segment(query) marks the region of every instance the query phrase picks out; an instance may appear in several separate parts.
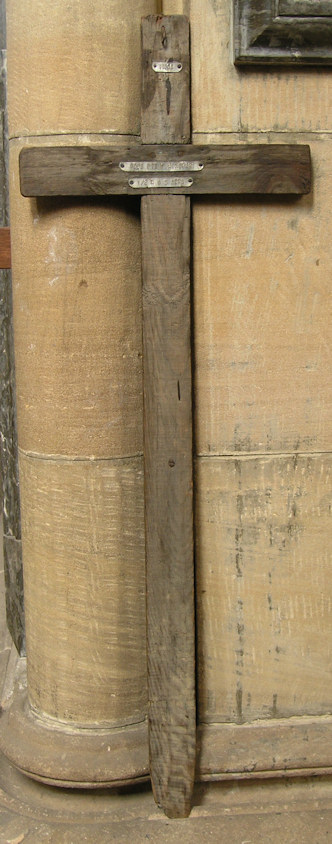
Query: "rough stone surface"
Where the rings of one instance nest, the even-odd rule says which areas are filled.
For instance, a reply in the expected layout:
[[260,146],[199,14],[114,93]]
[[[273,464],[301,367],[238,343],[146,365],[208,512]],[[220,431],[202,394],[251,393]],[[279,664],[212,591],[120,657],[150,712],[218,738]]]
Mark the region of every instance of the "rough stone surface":
[[[6,592],[7,623],[14,642],[21,654],[24,648],[24,618],[22,560],[20,534],[20,513],[17,448],[14,373],[14,361],[12,325],[11,274],[10,270],[0,270],[0,414],[3,514],[4,544],[4,557]],[[0,226],[9,225],[8,193],[7,184],[7,132],[6,109],[6,61],[5,38],[5,0],[1,0],[0,9],[0,220]]]

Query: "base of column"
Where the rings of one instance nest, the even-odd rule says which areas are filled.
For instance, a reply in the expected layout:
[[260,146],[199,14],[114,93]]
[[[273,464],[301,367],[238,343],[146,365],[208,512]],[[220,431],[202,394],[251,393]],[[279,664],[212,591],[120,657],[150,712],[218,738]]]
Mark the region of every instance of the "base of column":
[[75,788],[95,788],[133,784],[148,779],[149,774],[147,722],[120,728],[108,729],[84,729],[54,721],[37,715],[31,708],[28,701],[26,685],[26,660],[13,657],[9,663],[2,699],[0,723],[0,749],[5,755],[21,772],[34,779],[52,785]]

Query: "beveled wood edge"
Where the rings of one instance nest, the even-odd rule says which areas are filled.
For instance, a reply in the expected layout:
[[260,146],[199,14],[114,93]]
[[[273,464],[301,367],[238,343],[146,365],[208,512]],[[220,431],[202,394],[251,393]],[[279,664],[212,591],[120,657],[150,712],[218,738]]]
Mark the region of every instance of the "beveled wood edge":
[[[190,330],[190,202],[187,197],[157,196],[143,198],[141,207],[142,241],[143,323],[144,451],[148,682],[149,704],[148,728],[151,782],[155,801],[169,818],[185,818],[190,814],[194,787],[196,752],[195,642],[192,427],[192,376]],[[141,120],[142,158],[148,156],[147,145],[160,144],[169,160],[169,143],[184,144],[183,155],[185,161],[191,133],[190,68],[190,38],[188,17],[180,16],[152,16],[142,20],[142,71]],[[165,85],[157,84],[152,62],[174,59],[181,62],[181,72],[169,76]],[[169,182],[192,183],[193,179],[184,179],[181,172]],[[166,277],[169,281],[167,295],[162,280]],[[165,235],[171,249],[165,250]],[[178,378],[176,392],[173,378]]]
[[300,777],[305,778],[330,776],[332,773],[332,766],[327,767],[315,768],[306,769],[292,768],[278,770],[272,769],[262,771],[246,772],[229,772],[225,773],[219,772],[206,774],[202,774],[195,779],[196,784],[200,783],[227,782],[250,780],[275,780],[296,778]]
[[271,777],[320,774],[332,771],[332,715],[326,716],[309,716],[261,721],[239,725],[235,724],[200,724],[198,728],[198,746],[196,780],[222,780],[251,777]]
[[[196,754],[196,731],[194,585],[192,469],[192,386],[190,328],[190,202],[187,197],[146,198],[142,199],[143,337],[144,373],[145,511],[147,590],[149,721],[151,777],[155,799],[169,817],[187,817],[190,812],[194,782]],[[160,247],[156,256],[159,231],[168,231],[167,239],[173,247],[165,252],[163,239],[159,237]],[[164,278],[170,279],[166,292],[163,282]],[[171,321],[172,333],[167,330]]]
[[[332,65],[332,15],[318,16],[295,15],[289,16],[275,16],[275,0],[233,0],[234,20],[234,63],[239,66],[257,64],[263,64]],[[301,47],[301,41],[305,40],[305,44]]]

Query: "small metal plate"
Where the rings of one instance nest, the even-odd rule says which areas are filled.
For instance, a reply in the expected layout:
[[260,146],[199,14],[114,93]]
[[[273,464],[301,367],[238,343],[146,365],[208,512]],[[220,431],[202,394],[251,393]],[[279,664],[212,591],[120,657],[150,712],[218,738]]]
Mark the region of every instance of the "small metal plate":
[[189,172],[203,170],[204,164],[198,161],[189,161],[185,160],[175,161],[168,161],[136,161],[120,162],[119,166],[123,171],[130,172],[173,172],[184,171]]
[[189,177],[145,177],[143,178],[135,178],[129,179],[129,186],[133,188],[161,188],[184,187],[190,187],[193,183],[193,179]]
[[182,69],[182,63],[179,61],[152,61],[152,67],[155,72],[164,73],[179,73]]

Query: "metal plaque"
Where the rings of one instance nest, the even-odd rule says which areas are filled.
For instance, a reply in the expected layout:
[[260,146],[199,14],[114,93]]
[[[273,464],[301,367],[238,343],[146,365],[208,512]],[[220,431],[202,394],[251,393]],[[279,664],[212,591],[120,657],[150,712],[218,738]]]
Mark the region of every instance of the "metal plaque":
[[188,160],[172,161],[168,160],[166,161],[136,161],[120,162],[119,166],[123,171],[130,172],[172,172],[185,171],[189,172],[203,170],[204,164],[198,161],[186,161]]
[[145,177],[141,178],[135,178],[129,179],[129,186],[133,188],[155,188],[190,187],[193,183],[193,179],[189,177],[188,178],[180,177]]
[[179,73],[182,69],[182,63],[178,61],[152,61],[152,67],[155,72],[170,73]]

